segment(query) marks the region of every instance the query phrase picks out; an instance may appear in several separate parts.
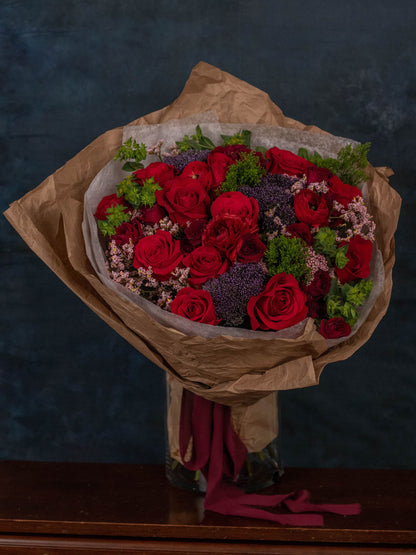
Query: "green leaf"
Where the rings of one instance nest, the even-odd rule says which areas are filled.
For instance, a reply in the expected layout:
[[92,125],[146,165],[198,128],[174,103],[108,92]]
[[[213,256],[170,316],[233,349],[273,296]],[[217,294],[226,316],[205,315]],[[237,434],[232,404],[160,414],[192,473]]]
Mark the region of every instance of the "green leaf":
[[336,253],[335,260],[335,264],[339,269],[343,269],[348,263],[349,259],[346,255],[346,254],[348,250],[348,245],[344,245],[344,246],[338,248]]
[[320,254],[322,254],[332,259],[336,256],[337,252],[336,237],[336,231],[328,227],[322,227],[315,236],[314,245],[314,250]]
[[140,169],[144,167],[142,163],[138,162],[129,162],[131,161],[127,162],[123,165],[122,170],[128,172],[132,172],[138,169]]

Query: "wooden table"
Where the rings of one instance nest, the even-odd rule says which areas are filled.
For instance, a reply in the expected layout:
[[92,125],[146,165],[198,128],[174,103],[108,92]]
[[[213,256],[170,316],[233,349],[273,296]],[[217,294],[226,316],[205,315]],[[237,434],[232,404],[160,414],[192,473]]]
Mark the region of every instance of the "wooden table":
[[361,515],[346,517],[326,514],[323,528],[302,528],[288,527],[262,521],[235,517],[226,517],[210,512],[204,513],[202,496],[178,490],[166,484],[163,466],[76,463],[15,462],[0,462],[0,554],[39,555],[71,554],[172,553],[272,554],[325,554],[416,553],[416,470],[316,469],[287,469],[279,484],[264,491],[284,493],[300,489],[309,489],[314,502],[361,503],[363,508]]

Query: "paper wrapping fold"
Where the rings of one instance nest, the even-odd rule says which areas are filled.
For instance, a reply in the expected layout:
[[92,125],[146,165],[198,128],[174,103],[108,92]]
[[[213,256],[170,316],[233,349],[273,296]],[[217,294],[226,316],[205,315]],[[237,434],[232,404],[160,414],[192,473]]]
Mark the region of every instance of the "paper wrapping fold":
[[[303,334],[297,340],[283,339],[270,340],[244,339],[224,336],[213,338],[191,337],[158,323],[141,309],[110,291],[97,278],[86,256],[81,228],[82,223],[84,194],[94,177],[115,154],[122,141],[122,128],[116,128],[100,136],[35,189],[11,205],[4,215],[37,255],[95,312],[136,348],[153,362],[179,380],[184,387],[211,400],[237,407],[254,403],[277,390],[317,385],[320,374],[327,363],[347,358],[367,341],[387,309],[391,293],[394,258],[394,236],[400,209],[400,197],[387,183],[392,172],[386,168],[370,168],[368,189],[371,208],[377,227],[377,243],[383,257],[385,272],[384,290],[377,300],[364,324],[352,338],[329,349],[323,339],[309,322]],[[193,70],[182,93],[171,105],[135,120],[128,125],[141,125],[161,123],[209,110],[215,111],[220,122],[247,123],[262,123],[323,133],[316,126],[308,126],[286,117],[264,92],[213,66],[200,62]]]

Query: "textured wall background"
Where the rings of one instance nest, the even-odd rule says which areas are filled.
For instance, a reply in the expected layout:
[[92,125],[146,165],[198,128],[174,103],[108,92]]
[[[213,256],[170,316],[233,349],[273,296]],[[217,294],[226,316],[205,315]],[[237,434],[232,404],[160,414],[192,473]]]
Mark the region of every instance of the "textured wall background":
[[[397,240],[394,296],[388,313],[369,342],[349,360],[326,368],[319,387],[282,393],[282,450],[286,466],[416,467],[415,414],[416,364],[414,324],[416,307],[414,225],[415,214],[416,126],[415,5],[412,0],[331,2],[315,0],[298,3],[259,0],[195,1],[84,0],[0,1],[0,210],[26,193],[103,132],[171,103],[179,95],[192,67],[202,59],[268,92],[286,115],[306,123],[313,123],[332,133],[372,143],[370,159],[374,165],[390,165],[397,174],[390,180],[404,200]],[[164,375],[93,314],[26,246],[5,219],[1,217],[0,358],[0,459],[142,462],[163,462]]]

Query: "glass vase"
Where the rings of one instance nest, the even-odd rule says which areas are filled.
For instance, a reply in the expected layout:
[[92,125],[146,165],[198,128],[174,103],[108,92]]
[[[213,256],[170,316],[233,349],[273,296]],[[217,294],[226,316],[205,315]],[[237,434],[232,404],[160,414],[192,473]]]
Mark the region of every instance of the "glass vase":
[[[234,484],[249,493],[261,490],[275,483],[283,473],[280,456],[279,439],[279,412],[277,400],[277,392],[249,406],[238,406],[232,408],[231,417],[234,429],[247,448],[248,452],[246,459]],[[182,464],[179,449],[179,427],[182,392],[182,385],[168,374],[166,392],[166,451],[165,466],[166,476],[170,484],[181,489],[202,493],[206,492],[206,480],[201,470],[193,471],[189,470]]]

